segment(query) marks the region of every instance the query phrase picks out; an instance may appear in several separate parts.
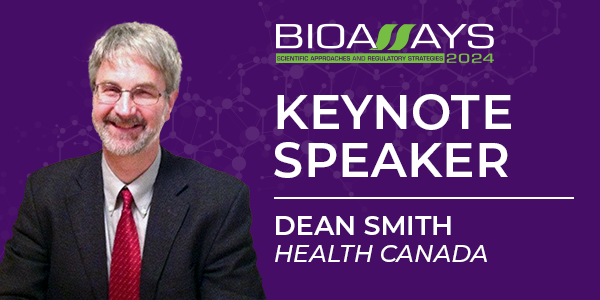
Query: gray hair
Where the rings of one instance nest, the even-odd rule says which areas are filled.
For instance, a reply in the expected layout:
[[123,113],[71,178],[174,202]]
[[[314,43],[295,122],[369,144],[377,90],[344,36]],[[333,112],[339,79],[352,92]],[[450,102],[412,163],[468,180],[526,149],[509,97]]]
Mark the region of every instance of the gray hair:
[[166,83],[166,94],[170,94],[179,88],[181,76],[182,66],[181,56],[177,48],[175,41],[171,35],[161,28],[155,25],[133,22],[115,25],[108,29],[104,35],[96,42],[93,50],[90,56],[88,69],[89,71],[90,85],[93,92],[96,84],[96,78],[97,72],[103,61],[115,61],[118,56],[124,54],[128,54],[139,55],[151,65],[160,71]]

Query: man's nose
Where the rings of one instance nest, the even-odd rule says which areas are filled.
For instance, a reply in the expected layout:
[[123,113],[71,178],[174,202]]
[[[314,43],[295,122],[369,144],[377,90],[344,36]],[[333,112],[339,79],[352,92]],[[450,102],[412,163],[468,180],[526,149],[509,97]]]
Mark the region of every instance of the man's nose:
[[136,111],[136,107],[135,103],[134,103],[130,92],[123,92],[120,99],[119,100],[115,105],[114,109],[117,114],[122,117],[128,117],[134,115]]

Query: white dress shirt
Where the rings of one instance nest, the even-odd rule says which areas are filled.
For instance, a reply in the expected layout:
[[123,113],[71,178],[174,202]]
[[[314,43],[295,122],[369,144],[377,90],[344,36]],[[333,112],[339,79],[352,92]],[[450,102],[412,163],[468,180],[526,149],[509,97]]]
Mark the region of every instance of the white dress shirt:
[[131,209],[136,225],[139,239],[141,255],[143,255],[143,250],[150,206],[153,193],[153,187],[158,173],[161,157],[160,148],[157,155],[151,166],[145,172],[132,182],[128,184],[123,183],[111,170],[103,154],[102,159],[102,169],[105,201],[104,212],[106,243],[108,274],[110,275],[111,258],[112,254],[116,231],[121,215],[123,204],[122,200],[117,202],[117,198],[121,190],[126,186],[133,195],[133,201]]

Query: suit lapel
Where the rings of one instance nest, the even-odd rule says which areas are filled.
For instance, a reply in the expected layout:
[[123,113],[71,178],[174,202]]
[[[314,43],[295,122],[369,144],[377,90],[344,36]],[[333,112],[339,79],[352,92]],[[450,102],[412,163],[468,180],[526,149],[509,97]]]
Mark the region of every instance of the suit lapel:
[[104,197],[101,164],[101,151],[89,156],[89,161],[82,163],[83,167],[78,176],[77,181],[81,188],[80,192],[68,197],[66,205],[77,243],[84,265],[85,271],[89,278],[95,297],[99,299],[104,299],[108,298],[108,276],[106,250],[105,230],[104,219]]
[[146,233],[142,265],[140,287],[140,299],[153,299],[157,288],[157,284],[170,252],[171,247],[176,236],[186,216],[189,206],[182,198],[177,196],[187,187],[185,178],[182,171],[177,168],[176,157],[171,154],[167,151],[161,148],[162,152],[162,157],[157,178],[154,185],[154,190]]

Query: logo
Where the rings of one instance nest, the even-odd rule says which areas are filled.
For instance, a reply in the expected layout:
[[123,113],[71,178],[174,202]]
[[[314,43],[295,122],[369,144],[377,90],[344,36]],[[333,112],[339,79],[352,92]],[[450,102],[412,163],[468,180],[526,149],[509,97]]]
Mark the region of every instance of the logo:
[[[276,49],[299,49],[306,43],[310,53],[276,53],[276,63],[463,63],[474,63],[493,62],[493,56],[491,52],[485,53],[456,53],[448,52],[447,49],[454,49],[456,44],[465,42],[470,49],[490,49],[494,44],[494,38],[488,33],[494,30],[490,24],[470,24],[464,33],[467,24],[461,24],[455,29],[449,30],[442,24],[436,24],[443,34],[434,34],[431,24],[421,24],[409,48],[413,49],[421,44],[429,44],[438,49],[442,49],[439,38],[448,46],[438,52],[418,53],[408,52],[407,48],[411,39],[411,33],[417,24],[385,24],[380,28],[375,42],[365,24],[358,25],[348,43],[345,42],[346,32],[343,26],[339,24],[322,24],[318,26],[315,34],[313,30],[313,24],[308,24],[304,34],[302,25],[296,24],[276,24]],[[366,44],[371,47],[360,52],[343,53],[343,51],[337,53],[330,50],[344,48],[349,50],[357,44]],[[469,37],[456,39],[461,32]],[[324,41],[323,36],[326,30],[328,45]],[[325,49],[329,51],[314,51],[315,48]],[[332,45],[331,41],[339,41]],[[393,52],[403,50],[403,53]],[[380,52],[387,49],[389,52]],[[314,41],[316,36],[316,46]]]
[[[308,49],[314,49],[313,40],[313,24],[308,24],[307,29],[307,33],[303,38],[302,33],[302,27],[297,24],[276,24],[276,49],[297,49],[303,46],[304,39],[308,40]],[[384,50],[390,43],[393,33],[399,24],[385,24],[380,29],[375,43],[365,24],[359,24],[356,28],[352,37],[349,41],[345,48],[350,49],[356,44],[370,44],[372,51],[379,51]],[[345,43],[345,31],[343,26],[339,24],[322,24],[317,27],[316,38],[318,47],[324,49],[339,49],[344,47]],[[494,44],[494,38],[490,35],[473,32],[477,28],[487,29],[487,31],[493,31],[493,27],[488,24],[471,24],[468,28],[468,34],[470,39],[467,42],[469,47],[473,49],[490,49]],[[422,24],[417,34],[410,47],[412,49],[421,44],[433,44],[438,49],[442,48],[439,43],[438,38],[433,32],[430,24]],[[404,24],[397,29],[395,42],[386,50],[394,50],[399,51],[406,47],[409,41],[409,37],[416,24]],[[436,24],[449,40],[449,48],[453,49],[455,45],[455,39],[466,26],[466,24],[461,24],[457,29],[452,32],[441,24]],[[330,35],[338,32],[339,42],[337,45],[325,45],[323,42],[323,33],[327,27]],[[296,39],[296,44],[284,45],[281,43],[282,38]],[[295,28],[296,32],[289,34],[282,34],[282,28]],[[476,44],[471,38],[476,38],[482,40]],[[365,36],[363,40],[357,40],[361,34]]]

